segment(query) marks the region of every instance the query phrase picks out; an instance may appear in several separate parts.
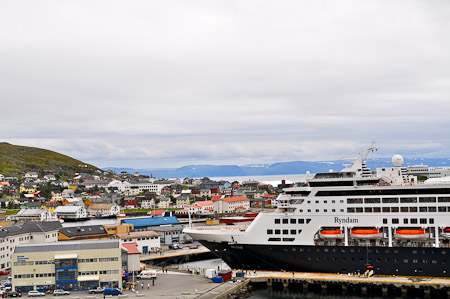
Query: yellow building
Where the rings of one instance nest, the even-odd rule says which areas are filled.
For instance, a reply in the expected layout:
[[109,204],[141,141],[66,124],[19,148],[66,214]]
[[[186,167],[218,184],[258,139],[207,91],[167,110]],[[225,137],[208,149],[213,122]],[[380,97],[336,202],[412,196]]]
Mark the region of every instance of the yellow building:
[[121,225],[104,225],[104,227],[108,235],[112,235],[126,233],[133,232],[134,230],[134,225],[132,224],[125,224]]
[[23,293],[32,290],[38,290],[44,292],[48,290],[58,289],[73,290],[87,290],[98,286],[105,287],[115,287],[122,288],[122,266],[126,267],[126,261],[122,257],[126,258],[126,253],[122,254],[123,249],[120,245],[119,240],[104,240],[86,241],[73,241],[53,243],[42,243],[18,244],[15,248],[12,258],[12,265],[13,289]]
[[56,208],[62,204],[57,203],[59,202],[53,201],[46,201],[48,202],[44,202],[41,206],[40,209],[45,209],[49,210],[52,214]]
[[32,194],[36,192],[36,187],[33,185],[27,184],[29,183],[25,183],[20,185],[19,192],[22,193]]

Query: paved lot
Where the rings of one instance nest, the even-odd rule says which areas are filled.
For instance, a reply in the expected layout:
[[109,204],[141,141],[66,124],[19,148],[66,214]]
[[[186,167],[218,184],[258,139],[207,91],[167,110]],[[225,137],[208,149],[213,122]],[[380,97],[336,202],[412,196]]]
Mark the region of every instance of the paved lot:
[[[201,294],[212,289],[217,288],[219,284],[212,283],[210,279],[208,279],[201,275],[194,275],[169,271],[168,273],[159,273],[158,272],[154,287],[151,280],[141,280],[136,285],[135,291],[129,290],[125,290],[123,294],[119,298],[150,298],[190,299],[198,297]],[[68,299],[98,299],[103,298],[103,294],[89,294],[86,292],[71,292],[70,296],[61,296],[61,298]],[[43,297],[38,298],[56,298],[51,295],[47,295]],[[115,296],[106,296],[106,298],[118,298]],[[141,287],[141,282],[144,283],[144,288]],[[22,297],[28,297],[25,293]]]

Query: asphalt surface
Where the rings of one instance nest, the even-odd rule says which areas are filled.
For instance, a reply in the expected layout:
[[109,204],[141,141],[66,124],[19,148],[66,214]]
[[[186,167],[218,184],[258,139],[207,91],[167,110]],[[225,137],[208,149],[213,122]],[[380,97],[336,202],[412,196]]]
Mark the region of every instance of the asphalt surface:
[[[218,284],[213,283],[202,275],[195,275],[184,273],[167,271],[169,273],[163,273],[158,271],[154,286],[151,280],[136,280],[136,286],[134,290],[124,290],[122,295],[118,296],[120,298],[153,298],[188,299],[195,298],[204,293],[217,288]],[[79,292],[71,292],[70,295],[62,296],[57,296],[66,299],[80,299],[84,298],[89,299],[99,299],[104,297],[103,294],[90,294],[86,291]],[[56,298],[52,294],[48,294],[39,298]],[[117,296],[106,296],[106,298],[117,298]],[[27,294],[22,294],[22,297],[28,298]]]

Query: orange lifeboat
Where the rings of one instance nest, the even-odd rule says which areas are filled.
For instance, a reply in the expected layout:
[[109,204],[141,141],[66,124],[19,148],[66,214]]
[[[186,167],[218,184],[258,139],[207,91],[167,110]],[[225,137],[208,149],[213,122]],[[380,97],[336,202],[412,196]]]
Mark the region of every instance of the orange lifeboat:
[[417,240],[428,239],[429,237],[429,232],[423,229],[417,229],[411,228],[413,229],[397,229],[394,233],[394,237],[397,239],[402,239],[413,240],[411,239]]
[[381,230],[374,228],[355,228],[357,229],[352,229],[350,234],[351,238],[356,239],[379,239],[383,238],[383,233]]
[[344,234],[342,230],[338,228],[334,229],[322,229],[319,234],[320,234],[320,238],[325,239],[342,239],[344,238]]

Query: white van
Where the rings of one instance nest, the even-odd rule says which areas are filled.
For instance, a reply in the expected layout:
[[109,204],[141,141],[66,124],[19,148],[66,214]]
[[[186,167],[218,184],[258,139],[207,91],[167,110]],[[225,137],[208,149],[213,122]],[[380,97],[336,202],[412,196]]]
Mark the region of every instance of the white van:
[[156,279],[157,274],[156,271],[157,270],[144,270],[139,274],[137,276],[138,278],[143,279]]

